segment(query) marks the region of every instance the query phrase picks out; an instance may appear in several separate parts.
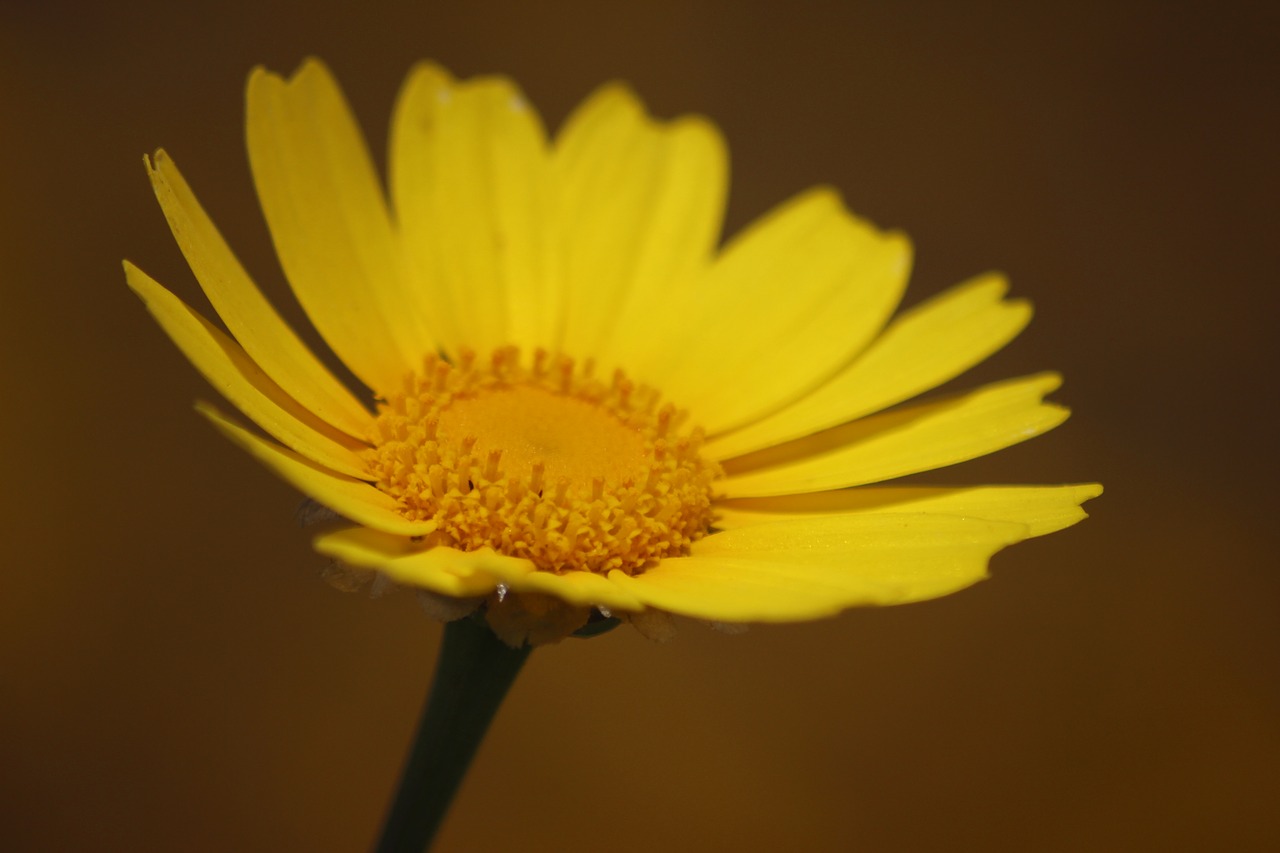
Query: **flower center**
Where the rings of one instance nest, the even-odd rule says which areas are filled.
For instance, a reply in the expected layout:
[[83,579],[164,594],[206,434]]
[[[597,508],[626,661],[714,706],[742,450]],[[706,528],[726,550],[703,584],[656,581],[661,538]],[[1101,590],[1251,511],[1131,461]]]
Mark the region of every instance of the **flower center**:
[[590,362],[579,369],[571,358],[536,351],[530,365],[523,365],[514,346],[497,350],[486,365],[465,351],[455,364],[429,355],[421,373],[408,377],[405,390],[385,402],[375,423],[370,461],[379,488],[397,499],[407,517],[437,522],[433,543],[471,551],[486,546],[508,555],[530,559],[542,571],[638,572],[651,561],[687,553],[689,545],[707,532],[711,521],[711,483],[721,472],[716,464],[700,457],[701,429],[680,431],[683,415],[651,389],[635,385],[618,371],[608,384],[593,377]]

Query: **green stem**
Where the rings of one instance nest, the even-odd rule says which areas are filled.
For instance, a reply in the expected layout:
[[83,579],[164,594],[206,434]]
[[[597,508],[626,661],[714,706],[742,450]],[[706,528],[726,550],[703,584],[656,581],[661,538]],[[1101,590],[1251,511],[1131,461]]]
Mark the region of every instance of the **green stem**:
[[492,719],[532,648],[527,645],[514,650],[497,638],[482,619],[466,618],[447,623],[431,689],[392,805],[385,822],[376,853],[419,853],[429,847]]

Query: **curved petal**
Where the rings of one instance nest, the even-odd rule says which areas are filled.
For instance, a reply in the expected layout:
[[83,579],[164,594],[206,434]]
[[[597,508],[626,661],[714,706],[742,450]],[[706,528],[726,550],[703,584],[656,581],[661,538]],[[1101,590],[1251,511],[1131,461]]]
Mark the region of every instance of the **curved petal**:
[[885,513],[933,513],[1028,525],[1028,538],[1044,535],[1067,528],[1088,517],[1080,504],[1101,494],[1103,488],[1097,484],[1056,486],[992,486],[955,488],[939,487],[867,487],[799,495],[732,500],[717,505],[716,527],[727,530],[753,525],[820,516]]
[[611,583],[606,577],[583,571],[573,571],[560,574],[537,570],[529,560],[493,554],[488,548],[472,552],[454,552],[468,557],[451,562],[448,570],[464,576],[475,574],[484,575],[506,586],[509,591],[520,593],[540,593],[556,597],[572,605],[587,607],[593,606],[621,610],[639,610],[643,607],[635,598]]
[[409,301],[403,261],[376,173],[352,113],[333,78],[321,63],[309,59],[289,81],[259,68],[249,78],[247,104],[247,134],[250,162],[257,190],[280,262],[298,299],[321,335],[358,378],[378,393],[387,394],[399,388],[405,376],[433,347],[415,303]]
[[438,546],[428,546],[410,539],[364,528],[353,528],[320,536],[315,543],[317,550],[351,565],[383,571],[396,580],[421,586],[447,595],[466,597],[489,594],[501,583],[511,592],[547,594],[578,607],[603,607],[619,611],[636,611],[644,608],[639,601],[603,576],[587,572],[552,573],[536,570],[530,561],[500,554],[488,548],[470,551]]
[[[991,453],[1048,431],[1066,419],[1068,410],[1042,401],[1044,396],[1059,386],[1062,380],[1055,374],[1043,374],[993,384],[955,398],[914,406],[868,418],[783,446],[731,461],[726,467],[732,474],[720,483],[724,497],[751,497],[823,491],[871,483],[947,466]],[[779,460],[784,460],[762,470],[747,470]]]
[[409,538],[366,528],[350,528],[318,536],[313,543],[317,551],[352,566],[380,571],[399,582],[425,588],[444,595],[460,598],[482,596],[493,592],[497,584],[494,577],[482,571],[460,574],[450,569],[461,564],[484,566],[512,560],[488,550],[484,552],[465,552],[443,547],[425,547]]
[[609,578],[648,606],[701,619],[730,622],[779,621],[819,618],[856,605],[888,605],[924,600],[954,592],[986,577],[987,560],[999,549],[1027,537],[1027,526],[931,514],[869,514],[814,517],[752,526],[714,534],[694,544],[690,557],[665,560],[633,578],[616,571]]
[[555,142],[553,161],[559,195],[557,212],[565,286],[563,350],[577,357],[596,356],[606,368],[627,363],[636,351],[660,346],[663,311],[655,314],[655,307],[706,269],[719,236],[727,190],[727,153],[718,129],[703,119],[688,116],[663,125],[648,117],[636,96],[623,85],[613,84],[600,88],[571,115]]
[[553,596],[572,605],[591,607],[603,607],[612,611],[638,611],[644,609],[644,605],[633,595],[612,582],[605,576],[583,571],[577,571],[561,574],[539,571],[526,574],[509,582],[510,590],[517,592],[535,592]]
[[301,407],[260,370],[237,344],[196,312],[136,267],[126,261],[125,270],[128,284],[143,301],[151,314],[202,375],[234,405],[272,436],[314,462],[343,474],[357,478],[367,475],[367,465],[355,450],[364,446],[329,426]]
[[821,187],[804,193],[768,214],[734,239],[690,295],[690,304],[680,312],[690,322],[662,338],[661,365],[654,368],[651,381],[682,406],[696,405],[695,418],[711,435],[763,416],[829,380],[873,339],[893,312],[905,288],[911,264],[911,246],[903,234],[880,231],[848,213],[835,191]]
[[424,315],[445,346],[455,352],[461,345],[484,351],[505,345],[554,347],[558,330],[560,276],[556,265],[550,159],[543,123],[514,83],[502,77],[482,77],[457,84],[437,65],[421,64],[408,77],[396,104],[390,142],[391,192],[400,235],[420,283],[417,290]]
[[261,438],[235,423],[207,404],[199,403],[195,408],[226,436],[304,494],[343,517],[384,532],[405,536],[423,536],[435,530],[434,522],[409,520],[400,514],[397,502],[368,483],[319,468],[293,452]]
[[153,158],[143,158],[154,192],[180,248],[215,311],[255,363],[300,404],[330,424],[355,437],[365,437],[372,417],[354,395],[321,363],[267,301],[235,257],[166,152],[158,150]]
[[812,393],[780,411],[743,428],[711,439],[703,450],[711,458],[725,459],[798,438],[880,411],[948,381],[992,354],[1013,339],[1030,321],[1032,310],[1024,300],[1002,301],[1008,285],[1003,276],[989,273],[957,286],[898,316],[869,348],[844,370]]

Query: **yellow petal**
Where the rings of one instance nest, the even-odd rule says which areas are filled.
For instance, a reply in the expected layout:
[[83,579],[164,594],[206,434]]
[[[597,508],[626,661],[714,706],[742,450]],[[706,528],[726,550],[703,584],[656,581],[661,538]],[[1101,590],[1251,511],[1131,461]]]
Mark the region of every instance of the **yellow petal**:
[[762,218],[734,240],[690,295],[690,303],[680,311],[690,322],[661,337],[661,366],[652,370],[652,381],[680,405],[694,407],[694,419],[712,434],[762,416],[827,381],[874,338],[899,302],[910,270],[911,247],[902,234],[882,232],[847,212],[835,191],[821,188],[800,195]]
[[359,129],[335,81],[321,63],[309,59],[289,81],[259,68],[252,73],[248,86],[247,131],[250,161],[261,204],[282,266],[300,303],[324,339],[360,380],[382,395],[399,389],[407,372],[419,366],[422,356],[435,348],[422,322],[417,303],[409,301],[404,264],[379,183]]
[[515,592],[535,592],[550,595],[576,606],[602,607],[612,611],[637,611],[643,609],[643,605],[636,597],[612,582],[604,576],[582,571],[567,572],[563,574],[540,571],[526,574],[509,582],[510,589]]
[[269,434],[318,464],[353,477],[367,476],[367,465],[355,451],[364,446],[319,420],[281,390],[246,354],[235,342],[139,269],[126,261],[125,270],[128,284],[143,301],[152,315],[192,363],[219,392]]
[[815,517],[757,525],[714,534],[694,544],[690,557],[669,559],[633,578],[616,571],[609,578],[650,607],[702,619],[731,622],[807,620],[834,614],[850,606],[899,604],[941,596],[963,588],[985,577],[988,560],[997,550],[1027,537],[1027,526],[931,514],[872,514]]
[[[991,453],[1048,431],[1066,419],[1068,410],[1041,400],[1061,383],[1057,374],[1044,374],[992,384],[959,397],[913,406],[867,418],[787,445],[730,461],[727,470],[741,472],[720,482],[724,497],[749,497],[823,491],[881,481],[946,466]],[[743,471],[766,463],[773,467]]]
[[536,570],[531,561],[498,555],[499,559],[493,559],[494,554],[489,548],[476,551],[454,553],[465,555],[466,559],[457,559],[449,563],[449,570],[462,576],[481,575],[503,584],[510,592],[547,594],[577,606],[594,606],[620,610],[638,610],[643,606],[631,595],[612,584],[606,577],[583,571],[572,571],[561,574]]
[[355,437],[365,437],[371,418],[367,410],[308,349],[255,286],[201,206],[171,159],[160,149],[153,159],[144,158],[152,186],[175,238],[193,272],[220,318],[256,364],[295,400],[327,422]]
[[410,74],[399,96],[393,121],[390,152],[392,197],[400,234],[420,282],[418,292],[425,314],[447,348],[466,346],[483,351],[506,345],[555,347],[558,328],[561,277],[556,266],[550,158],[542,122],[514,83],[504,78],[486,77],[455,84],[440,67],[423,63]]
[[406,536],[425,536],[436,528],[434,522],[410,520],[401,515],[396,501],[368,483],[319,468],[295,453],[257,436],[232,421],[207,404],[199,403],[196,409],[206,417],[225,435],[304,494],[343,517],[355,522],[384,532]]
[[527,560],[500,554],[488,548],[466,551],[440,546],[425,546],[410,539],[364,528],[352,528],[320,536],[315,543],[317,550],[353,566],[383,571],[395,580],[424,587],[443,594],[464,597],[489,594],[501,583],[512,593],[543,593],[577,606],[601,606],[622,611],[642,609],[638,601],[602,576],[586,572],[571,572],[560,575],[535,570],[533,564]]
[[459,575],[449,568],[464,563],[479,565],[502,563],[515,559],[498,555],[491,551],[466,553],[450,548],[437,547],[425,549],[409,538],[366,528],[349,528],[319,536],[313,543],[317,551],[352,566],[381,571],[396,581],[421,587],[449,596],[464,598],[487,595],[495,589],[497,581],[482,571]]
[[724,459],[795,439],[874,413],[948,381],[1004,346],[1024,328],[1031,316],[1031,306],[1024,301],[1002,301],[1008,285],[1000,274],[988,274],[957,286],[898,316],[869,348],[843,371],[812,393],[769,417],[710,440],[703,450],[712,458]]
[[726,501],[717,506],[716,527],[730,529],[759,524],[825,515],[889,513],[933,513],[1028,525],[1028,537],[1040,536],[1066,528],[1087,517],[1080,504],[1102,494],[1102,486],[1095,484],[1058,486],[993,486],[950,488],[940,487],[867,487],[828,492]]
[[718,131],[705,120],[689,116],[664,125],[646,117],[643,106],[627,88],[616,84],[602,87],[576,110],[556,139],[554,163],[559,199],[558,215],[566,288],[564,351],[597,356],[605,368],[626,363],[637,347],[661,347],[661,336],[653,332],[667,312],[663,300],[703,272],[712,256],[721,227],[727,182],[727,153]]

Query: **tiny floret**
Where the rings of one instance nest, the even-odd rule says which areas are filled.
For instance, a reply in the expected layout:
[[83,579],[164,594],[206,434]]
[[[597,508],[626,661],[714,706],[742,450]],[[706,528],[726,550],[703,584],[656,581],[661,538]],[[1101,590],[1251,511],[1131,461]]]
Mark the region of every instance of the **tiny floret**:
[[479,361],[471,350],[462,350],[456,365],[432,353],[425,358],[422,370],[406,379],[406,387],[381,406],[372,433],[374,447],[367,452],[377,487],[397,499],[406,517],[436,522],[429,542],[470,551],[485,547],[529,560],[540,570],[551,572],[586,571],[603,574],[616,569],[632,575],[664,557],[687,555],[691,544],[709,532],[712,515],[712,485],[720,466],[699,456],[703,436],[699,429],[681,430],[686,415],[645,386],[636,386],[618,369],[607,383],[594,378],[589,363],[580,370],[571,358],[536,350],[529,365],[522,365],[518,350],[508,346]]

